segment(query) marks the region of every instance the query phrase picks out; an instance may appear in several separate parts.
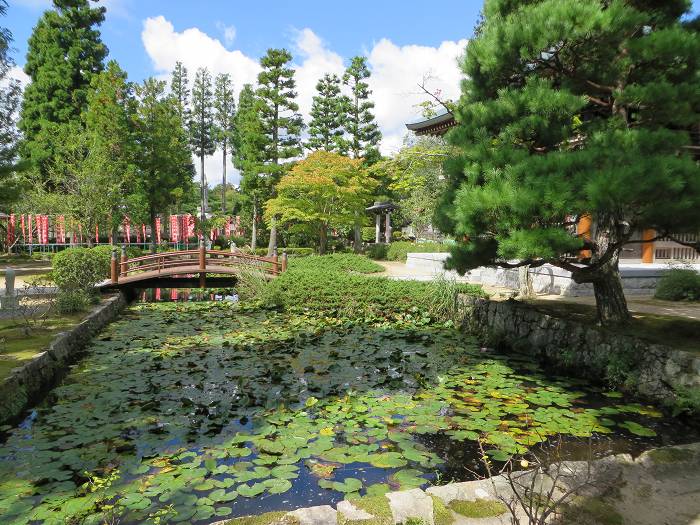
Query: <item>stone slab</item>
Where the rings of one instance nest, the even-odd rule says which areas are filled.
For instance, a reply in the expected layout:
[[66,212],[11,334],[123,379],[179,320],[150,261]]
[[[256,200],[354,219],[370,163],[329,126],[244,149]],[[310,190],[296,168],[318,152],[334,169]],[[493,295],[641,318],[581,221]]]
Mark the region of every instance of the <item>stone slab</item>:
[[289,514],[298,520],[300,525],[337,525],[337,511],[328,505],[314,507],[298,509],[287,514]]
[[341,515],[348,520],[365,520],[372,519],[374,516],[362,509],[359,509],[353,505],[350,501],[344,500],[337,504],[337,510]]
[[389,502],[393,518],[395,524],[402,524],[410,518],[421,519],[425,525],[434,525],[433,508],[433,499],[420,489],[413,489],[405,491],[390,492],[385,495],[389,500]]

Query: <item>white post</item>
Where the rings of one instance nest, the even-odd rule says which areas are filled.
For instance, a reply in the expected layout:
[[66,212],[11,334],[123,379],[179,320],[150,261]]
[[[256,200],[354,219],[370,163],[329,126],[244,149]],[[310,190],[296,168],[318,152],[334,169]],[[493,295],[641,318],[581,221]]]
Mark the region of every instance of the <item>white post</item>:
[[378,212],[375,216],[375,242],[380,244],[381,240],[381,218],[379,213]]
[[385,235],[386,244],[391,242],[392,231],[391,228],[390,216],[391,212],[387,210],[386,214]]

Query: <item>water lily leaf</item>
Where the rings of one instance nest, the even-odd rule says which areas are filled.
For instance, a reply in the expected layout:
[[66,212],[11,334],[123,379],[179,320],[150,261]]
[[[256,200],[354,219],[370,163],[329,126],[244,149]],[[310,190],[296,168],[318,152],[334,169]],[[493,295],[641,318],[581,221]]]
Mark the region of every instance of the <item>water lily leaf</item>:
[[289,480],[285,479],[272,478],[267,480],[263,483],[270,494],[280,494],[285,492],[292,488],[292,484]]
[[261,483],[256,483],[250,486],[245,484],[237,486],[238,494],[244,497],[249,498],[255,497],[265,491],[265,486]]
[[647,437],[653,437],[657,435],[655,431],[649,428],[632,421],[624,421],[623,423],[619,423],[618,426],[626,429],[633,434],[640,436]]
[[384,453],[374,454],[369,456],[369,462],[372,466],[383,468],[402,467],[407,464],[406,460],[402,456],[402,455],[396,452],[388,452]]

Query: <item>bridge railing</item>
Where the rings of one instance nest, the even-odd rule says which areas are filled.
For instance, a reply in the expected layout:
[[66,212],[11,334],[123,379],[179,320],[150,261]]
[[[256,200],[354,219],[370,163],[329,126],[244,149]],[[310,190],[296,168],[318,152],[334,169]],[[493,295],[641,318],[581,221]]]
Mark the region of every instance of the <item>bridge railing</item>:
[[184,274],[190,274],[197,273],[201,275],[208,273],[213,274],[220,273],[229,274],[248,269],[275,276],[286,270],[287,264],[286,252],[280,258],[276,255],[269,257],[263,257],[244,253],[214,250],[207,250],[203,245],[197,250],[186,250],[151,254],[129,259],[126,255],[126,251],[123,246],[120,260],[117,259],[117,249],[113,249],[110,273],[110,279],[113,284],[117,284],[122,279],[134,277],[140,274],[149,274],[155,278],[162,273],[173,275],[173,269],[181,268]]

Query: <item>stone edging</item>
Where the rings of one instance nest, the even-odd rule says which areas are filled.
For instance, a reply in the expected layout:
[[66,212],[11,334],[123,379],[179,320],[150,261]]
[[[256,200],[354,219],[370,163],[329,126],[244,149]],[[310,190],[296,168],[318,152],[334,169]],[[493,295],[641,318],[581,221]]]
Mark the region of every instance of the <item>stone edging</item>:
[[[544,487],[543,493],[548,492],[552,479],[557,479],[556,491],[582,486],[575,494],[577,498],[568,500],[578,512],[566,523],[578,523],[577,516],[586,516],[587,505],[594,499],[598,510],[605,509],[609,516],[630,523],[657,524],[660,517],[668,518],[668,523],[679,523],[678,519],[685,515],[693,516],[700,512],[700,502],[687,487],[698,486],[700,479],[700,442],[691,444],[653,449],[633,458],[628,454],[614,455],[590,461],[562,462],[549,467],[551,475],[538,477],[532,485],[529,481],[532,471],[514,474],[526,476],[526,486]],[[450,508],[452,501],[475,506],[480,503],[497,503],[503,497],[507,502],[515,497],[513,490],[504,474],[490,479],[451,483],[445,485],[386,493],[383,513],[370,514],[362,503],[363,499],[341,501],[334,507],[327,505],[298,509],[285,513],[274,513],[217,522],[211,525],[259,524],[263,525],[343,525],[353,523],[381,524],[390,523],[397,525],[415,522],[425,525],[508,525],[512,523],[509,511],[503,506],[477,517],[468,517]],[[528,523],[528,518],[522,507],[515,505],[517,516],[521,523]],[[646,520],[639,520],[639,516],[647,516]]]
[[68,366],[76,361],[91,338],[118,315],[128,303],[122,294],[107,298],[91,310],[85,319],[68,331],[59,333],[53,340],[45,351],[37,353],[31,360],[22,366],[13,370],[10,375],[0,383],[0,424],[16,418],[27,408],[39,400],[42,394],[62,378]]
[[667,406],[674,404],[679,390],[700,388],[700,355],[652,343],[627,335],[616,334],[573,321],[556,317],[540,312],[528,305],[514,301],[492,301],[485,299],[467,297],[463,304],[464,321],[468,330],[483,338],[503,340],[515,350],[532,354],[554,368],[578,377],[590,378],[601,382],[621,369],[631,378],[624,386],[631,393]]

